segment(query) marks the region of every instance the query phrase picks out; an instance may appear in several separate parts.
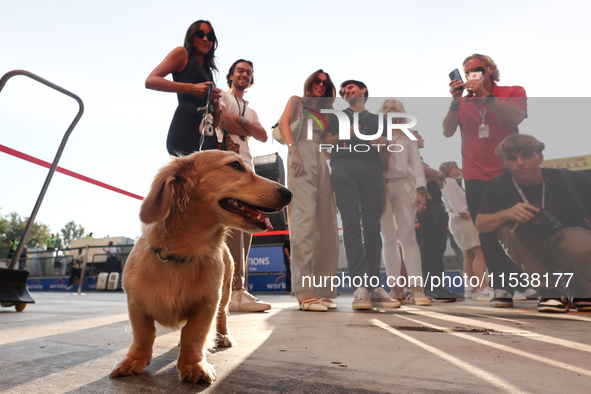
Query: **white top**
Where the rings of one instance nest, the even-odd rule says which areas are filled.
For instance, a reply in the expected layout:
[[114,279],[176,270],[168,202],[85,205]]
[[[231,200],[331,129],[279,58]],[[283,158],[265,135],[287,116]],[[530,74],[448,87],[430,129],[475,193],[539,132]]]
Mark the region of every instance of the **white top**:
[[85,258],[85,251],[82,251],[82,253],[78,254],[73,262],[73,267],[76,268],[82,268],[83,263]]
[[109,255],[114,255],[118,253],[119,253],[119,248],[114,246],[109,246],[111,247],[103,248],[103,250]]
[[[220,104],[224,106],[226,110],[226,113],[234,115],[241,115],[244,110],[244,115],[247,121],[260,123],[256,112],[248,106],[248,101],[239,99],[234,95],[233,88],[222,92],[220,99]],[[230,135],[233,141],[240,146],[240,155],[246,163],[252,167],[252,157],[248,145],[249,136],[242,136],[230,133]],[[221,141],[223,137],[223,131],[220,129],[216,129],[218,141]],[[240,137],[244,137],[244,141],[240,138]],[[246,106],[245,111],[244,106]]]
[[[405,190],[413,200],[416,196],[416,190],[420,187],[426,187],[426,180],[424,172],[422,160],[420,156],[417,141],[410,140],[403,132],[394,130],[393,140],[389,141],[390,144],[398,144],[402,146],[403,150],[399,152],[393,152],[389,154],[388,161],[388,170],[385,178],[390,182],[402,180],[407,180],[410,186],[409,190]],[[401,149],[397,147],[395,150]]]
[[468,213],[468,209],[465,191],[460,187],[455,179],[447,177],[442,191],[442,198],[446,208],[449,213],[453,213],[453,216],[459,217],[461,213]]

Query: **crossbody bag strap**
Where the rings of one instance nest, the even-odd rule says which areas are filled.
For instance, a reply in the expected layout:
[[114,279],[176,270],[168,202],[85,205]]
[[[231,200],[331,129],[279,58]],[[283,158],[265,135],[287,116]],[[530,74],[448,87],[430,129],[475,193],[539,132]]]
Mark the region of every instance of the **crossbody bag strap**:
[[584,214],[586,222],[591,230],[591,217],[584,207],[574,186],[572,175],[571,171],[567,169],[561,169],[561,175],[567,189],[575,200]]
[[295,142],[294,143],[299,140],[302,130],[304,126],[303,111],[303,104],[300,98],[300,107],[298,113],[297,118],[292,120],[290,127],[292,134],[292,142]]

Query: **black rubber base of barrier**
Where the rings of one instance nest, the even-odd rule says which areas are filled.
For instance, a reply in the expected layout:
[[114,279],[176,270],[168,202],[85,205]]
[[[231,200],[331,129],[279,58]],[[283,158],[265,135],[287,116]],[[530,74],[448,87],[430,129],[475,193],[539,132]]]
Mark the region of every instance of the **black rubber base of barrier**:
[[29,271],[23,270],[13,270],[0,268],[0,302],[5,306],[10,306],[23,303],[35,303],[35,302],[29,293],[27,287],[27,279],[29,275]]

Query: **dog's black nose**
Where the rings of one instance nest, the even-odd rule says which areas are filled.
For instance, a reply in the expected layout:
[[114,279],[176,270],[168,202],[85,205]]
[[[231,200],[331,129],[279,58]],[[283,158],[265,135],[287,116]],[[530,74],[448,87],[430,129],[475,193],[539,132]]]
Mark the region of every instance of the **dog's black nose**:
[[278,191],[279,193],[286,202],[286,204],[290,202],[292,198],[292,192],[288,189],[284,187],[281,187]]

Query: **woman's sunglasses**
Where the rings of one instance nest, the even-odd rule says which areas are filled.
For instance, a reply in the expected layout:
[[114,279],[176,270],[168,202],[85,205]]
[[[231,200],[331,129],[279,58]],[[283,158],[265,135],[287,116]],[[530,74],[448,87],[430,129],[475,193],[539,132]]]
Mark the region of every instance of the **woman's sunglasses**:
[[321,80],[321,79],[317,77],[313,79],[312,83],[319,85],[321,84],[326,87],[330,84],[329,83],[328,80]]
[[207,37],[208,41],[213,42],[214,42],[215,38],[215,34],[213,32],[207,33],[201,30],[197,30],[194,34],[198,39],[202,39],[205,37]]

